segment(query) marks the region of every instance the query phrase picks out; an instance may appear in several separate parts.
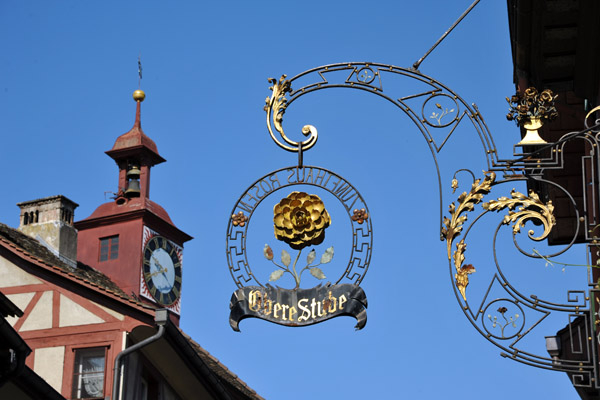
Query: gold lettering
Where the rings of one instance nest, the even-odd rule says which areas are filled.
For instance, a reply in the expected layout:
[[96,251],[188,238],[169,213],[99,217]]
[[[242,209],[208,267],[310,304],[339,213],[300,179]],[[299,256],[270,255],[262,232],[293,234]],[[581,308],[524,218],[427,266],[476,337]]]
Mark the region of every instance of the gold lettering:
[[342,310],[344,306],[344,303],[347,302],[346,296],[342,294],[339,298],[338,305],[340,310]]
[[287,320],[286,317],[286,309],[287,309],[291,306],[287,305],[283,305],[281,306],[282,308],[282,318],[283,320]]
[[254,290],[250,292],[249,297],[249,307],[251,311],[253,311],[257,312],[260,310],[261,306],[261,296],[260,291],[256,290]]
[[290,306],[289,309],[289,314],[288,318],[290,321],[294,321],[293,316],[298,313],[297,312],[296,308],[292,306]]
[[337,309],[337,300],[336,298],[332,296],[332,292],[330,290],[329,293],[328,300],[329,302],[327,310],[330,313],[334,313]]
[[[315,312],[315,307],[317,303],[315,299],[316,298],[313,298],[311,304],[311,315],[313,319],[316,317]],[[320,307],[319,308],[320,310]]]
[[269,299],[267,292],[262,292],[259,290],[251,290],[248,295],[249,311],[257,312],[275,319],[279,319],[292,322],[296,321],[300,323],[310,321],[317,318],[321,318],[338,311],[343,311],[344,306],[348,300],[343,294],[337,299],[330,290],[326,296],[319,301],[317,298],[306,298],[300,299],[295,305],[286,304],[282,304]]
[[[266,316],[267,315],[271,314],[272,308],[272,301],[267,298],[265,293],[265,297],[263,301],[263,312]],[[268,304],[268,308],[267,306]]]
[[298,301],[298,306],[301,311],[302,309],[302,313],[298,318],[298,322],[307,321],[311,316],[310,310],[305,306],[308,303],[308,299],[305,298]]
[[317,303],[317,315],[320,317],[325,316],[327,313],[324,306],[323,308],[322,306],[322,302],[320,301],[318,302]]

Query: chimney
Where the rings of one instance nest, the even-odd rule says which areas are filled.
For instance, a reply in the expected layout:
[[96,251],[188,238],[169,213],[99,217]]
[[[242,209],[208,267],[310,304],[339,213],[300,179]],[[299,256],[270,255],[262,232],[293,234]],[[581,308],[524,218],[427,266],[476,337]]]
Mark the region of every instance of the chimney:
[[77,266],[77,230],[73,227],[74,215],[74,210],[78,205],[64,196],[60,195],[41,199],[23,202],[17,204],[20,208],[20,224],[18,230],[27,235],[37,240],[55,254],[63,261],[73,267]]

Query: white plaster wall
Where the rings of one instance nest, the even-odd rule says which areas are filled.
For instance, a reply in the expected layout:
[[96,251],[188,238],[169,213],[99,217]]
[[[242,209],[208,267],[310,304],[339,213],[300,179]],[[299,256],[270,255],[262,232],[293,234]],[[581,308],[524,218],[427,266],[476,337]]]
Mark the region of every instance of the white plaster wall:
[[117,312],[111,309],[105,307],[95,303],[93,303],[102,309],[109,314],[121,321],[124,321],[124,315]]
[[73,326],[102,323],[105,322],[104,320],[73,301],[65,296],[61,294],[60,302],[59,327]]
[[64,366],[65,348],[63,345],[58,347],[40,348],[35,350],[34,357],[34,371],[39,375],[55,389],[59,392],[61,392]]
[[0,288],[5,287],[11,287],[32,284],[39,284],[44,283],[32,275],[27,273],[4,258],[0,257]]
[[[10,300],[20,309],[24,311],[29,303],[33,297],[35,293],[33,292],[26,293],[12,294],[5,296]],[[20,319],[17,317],[8,317],[7,320],[12,327]]]
[[38,302],[32,310],[21,327],[20,331],[28,331],[52,328],[52,309],[53,291],[47,291],[43,293]]

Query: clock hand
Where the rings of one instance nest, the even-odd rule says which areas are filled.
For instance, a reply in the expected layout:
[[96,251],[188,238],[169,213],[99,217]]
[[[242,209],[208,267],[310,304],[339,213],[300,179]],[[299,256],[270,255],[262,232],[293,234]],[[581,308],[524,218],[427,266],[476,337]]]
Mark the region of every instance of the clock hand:
[[165,273],[166,271],[167,273],[167,269],[165,267],[164,269],[160,271],[164,277],[167,282],[168,283],[169,283],[169,279]]
[[161,268],[163,269],[160,269],[154,272],[149,275],[150,277],[154,277],[154,276],[159,274],[160,273],[164,274],[167,270],[166,268]]
[[153,277],[161,272],[168,284],[169,280],[169,277],[164,273],[169,271],[168,270],[167,268],[162,266],[158,260],[153,256],[152,255],[152,259],[154,262],[159,268],[158,270],[153,273],[150,274],[150,277]]
[[158,267],[162,269],[163,268],[159,261],[153,256],[152,255],[152,259]]

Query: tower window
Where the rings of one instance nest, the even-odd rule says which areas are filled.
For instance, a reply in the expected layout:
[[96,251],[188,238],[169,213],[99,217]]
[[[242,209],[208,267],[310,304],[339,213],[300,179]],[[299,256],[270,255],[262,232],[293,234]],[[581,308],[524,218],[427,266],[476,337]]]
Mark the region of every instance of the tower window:
[[100,250],[99,261],[113,260],[118,258],[119,242],[119,235],[109,237],[100,239]]
[[75,362],[73,372],[73,376],[72,399],[100,399],[104,398],[104,383],[105,371],[106,349],[104,346],[95,348],[75,349]]

